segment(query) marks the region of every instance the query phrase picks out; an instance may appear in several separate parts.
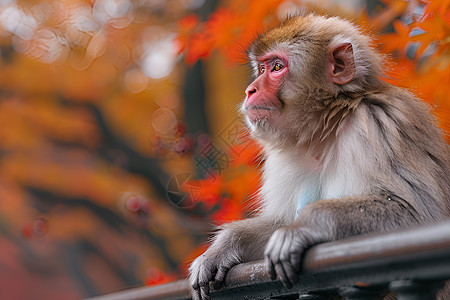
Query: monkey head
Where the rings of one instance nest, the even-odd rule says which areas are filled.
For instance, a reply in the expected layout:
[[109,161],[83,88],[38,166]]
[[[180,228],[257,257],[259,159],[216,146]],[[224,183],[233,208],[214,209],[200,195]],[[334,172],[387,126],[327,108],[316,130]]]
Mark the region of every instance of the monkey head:
[[[242,106],[248,124],[254,136],[264,144],[283,145],[287,143],[305,145],[320,141],[330,136],[333,131],[338,129],[339,120],[358,104],[350,102],[348,96],[378,86],[381,73],[382,57],[372,49],[368,38],[360,33],[354,25],[339,18],[328,18],[311,15],[291,18],[257,39],[249,48],[249,57],[254,79],[245,92],[246,96]],[[345,93],[347,97],[339,97],[339,93]]]

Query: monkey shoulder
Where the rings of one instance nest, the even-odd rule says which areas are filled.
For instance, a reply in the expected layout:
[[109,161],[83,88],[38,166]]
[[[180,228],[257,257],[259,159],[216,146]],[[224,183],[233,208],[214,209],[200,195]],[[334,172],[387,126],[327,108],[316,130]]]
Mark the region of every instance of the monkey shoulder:
[[368,93],[362,97],[361,102],[366,112],[381,129],[390,125],[391,130],[395,129],[402,134],[403,137],[411,139],[417,142],[429,140],[425,136],[431,136],[439,141],[437,142],[442,144],[443,136],[443,132],[438,128],[436,119],[431,113],[431,107],[426,103],[418,98],[407,89],[390,85],[388,85],[382,89]]
[[373,155],[378,163],[382,160],[386,163],[385,167],[377,171],[385,172],[395,185],[385,182],[381,184],[389,190],[394,190],[403,198],[407,199],[428,219],[439,219],[442,214],[450,216],[450,188],[448,184],[450,180],[450,157],[449,146],[445,140],[443,132],[437,125],[436,121],[430,112],[430,106],[405,89],[388,85],[385,89],[368,94],[361,101],[361,110],[357,120],[362,124],[370,123],[364,127],[363,139],[367,139],[365,145],[372,145]]

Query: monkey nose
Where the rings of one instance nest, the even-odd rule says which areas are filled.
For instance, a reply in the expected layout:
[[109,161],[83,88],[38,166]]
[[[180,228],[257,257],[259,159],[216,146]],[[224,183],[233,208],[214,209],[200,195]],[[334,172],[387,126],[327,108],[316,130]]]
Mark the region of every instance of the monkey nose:
[[248,100],[248,98],[251,98],[249,97],[257,92],[257,91],[256,87],[253,86],[249,86],[246,90],[245,92]]

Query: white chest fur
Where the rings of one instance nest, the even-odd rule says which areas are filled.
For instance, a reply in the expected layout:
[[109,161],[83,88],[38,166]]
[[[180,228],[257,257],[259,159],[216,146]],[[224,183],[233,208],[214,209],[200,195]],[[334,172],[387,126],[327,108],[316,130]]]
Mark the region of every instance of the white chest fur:
[[317,159],[305,150],[297,148],[291,151],[274,151],[268,152],[264,173],[264,183],[261,191],[263,198],[263,208],[262,213],[282,220],[287,224],[293,223],[298,211],[310,203],[318,200],[361,195],[370,188],[365,170],[367,166],[367,156],[362,156],[358,151],[362,148],[354,143],[358,142],[357,132],[348,132],[340,137],[342,143],[337,143],[323,156],[321,160]]
[[263,198],[263,214],[274,216],[278,219],[281,219],[287,223],[292,223],[295,217],[297,205],[300,203],[302,207],[312,201],[320,200],[320,163],[305,151],[296,149],[298,151],[276,151],[270,152],[265,163],[264,177],[264,183],[261,191]]

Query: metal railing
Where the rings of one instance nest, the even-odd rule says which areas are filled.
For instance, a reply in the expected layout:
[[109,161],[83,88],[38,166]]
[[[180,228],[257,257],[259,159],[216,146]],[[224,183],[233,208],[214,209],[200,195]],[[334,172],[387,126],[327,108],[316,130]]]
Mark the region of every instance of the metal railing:
[[[279,281],[271,281],[266,273],[263,261],[240,264],[231,269],[227,275],[224,288],[211,293],[212,299],[330,299],[336,297],[350,299],[381,299],[388,293],[395,293],[399,300],[419,300],[435,299],[436,291],[444,286],[445,281],[450,278],[450,221],[411,229],[377,235],[370,235],[321,244],[312,248],[306,253],[302,268],[300,282],[291,289],[285,289]],[[90,299],[101,300],[190,299],[187,280],[181,280],[172,283],[150,287],[142,287],[97,297]]]

